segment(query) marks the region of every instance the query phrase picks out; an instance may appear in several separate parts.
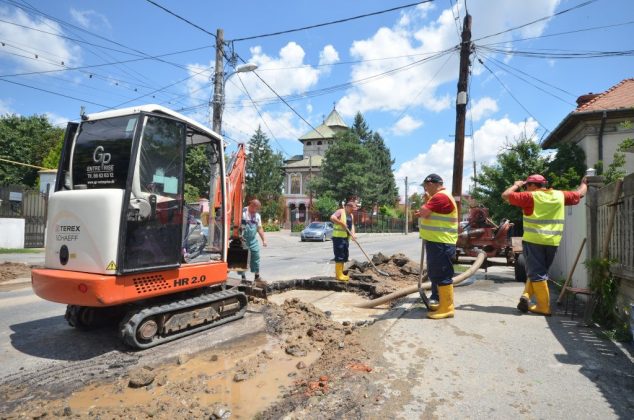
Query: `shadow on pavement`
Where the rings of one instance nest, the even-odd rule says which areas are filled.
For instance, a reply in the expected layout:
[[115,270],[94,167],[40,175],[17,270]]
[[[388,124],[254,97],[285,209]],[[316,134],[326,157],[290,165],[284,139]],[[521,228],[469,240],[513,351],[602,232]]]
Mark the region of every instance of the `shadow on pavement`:
[[[603,336],[599,327],[586,327],[579,318],[572,320],[570,314],[564,315],[560,309],[556,315],[547,319],[548,324],[552,332],[564,349],[564,353],[553,355],[560,363],[579,366],[579,372],[592,381],[619,418],[631,418],[634,411],[634,363],[633,359],[634,347],[633,343],[618,344]],[[558,310],[553,298],[551,305],[552,310]],[[551,297],[557,298],[558,293],[551,289]]]
[[29,355],[52,360],[77,361],[86,360],[116,350],[127,350],[119,340],[115,325],[89,331],[81,331],[69,326],[62,315],[22,323],[9,326],[13,332],[10,336],[11,344],[16,350]]

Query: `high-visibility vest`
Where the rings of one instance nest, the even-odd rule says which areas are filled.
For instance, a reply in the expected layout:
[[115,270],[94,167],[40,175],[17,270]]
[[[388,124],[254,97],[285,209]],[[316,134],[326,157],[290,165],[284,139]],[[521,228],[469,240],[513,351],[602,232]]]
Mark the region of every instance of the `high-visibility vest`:
[[426,218],[419,219],[419,237],[425,240],[433,242],[450,244],[455,245],[458,239],[458,216],[456,202],[449,192],[442,190],[435,194],[444,194],[450,199],[454,206],[452,212],[448,214],[444,214],[433,212]]
[[[336,223],[335,222],[333,229],[333,237],[346,238],[349,236],[347,232],[340,224]],[[341,210],[341,216],[340,218],[341,222],[347,225],[347,217],[346,213],[345,208]],[[353,214],[350,214],[351,220],[351,224],[347,226],[350,231],[353,223]]]
[[548,189],[550,190],[538,190],[532,192],[534,207],[533,213],[529,216],[523,215],[523,230],[524,228],[523,240],[527,242],[536,244],[558,246],[560,242],[563,233],[565,213],[564,206],[565,200],[563,191]]

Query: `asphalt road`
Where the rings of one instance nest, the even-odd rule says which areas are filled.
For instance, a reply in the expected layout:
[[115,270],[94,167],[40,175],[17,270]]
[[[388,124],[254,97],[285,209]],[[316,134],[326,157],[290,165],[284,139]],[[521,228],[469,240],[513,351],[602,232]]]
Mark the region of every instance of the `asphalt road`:
[[[512,267],[497,266],[479,272],[473,285],[455,288],[456,317],[452,319],[435,321],[426,319],[425,310],[414,295],[402,300],[399,306],[374,324],[381,336],[381,344],[372,379],[384,386],[393,405],[390,418],[445,418],[458,416],[470,418],[589,418],[630,418],[634,408],[634,346],[615,343],[601,336],[598,329],[582,327],[560,310],[551,318],[519,314],[514,306],[524,286],[514,281]],[[0,293],[0,385],[48,383],[52,389],[58,386],[79,386],[84,380],[121,374],[128,367],[145,359],[154,361],[174,357],[183,352],[194,352],[262,329],[261,316],[250,312],[245,319],[212,330],[141,352],[130,352],[118,342],[115,331],[80,332],[68,327],[63,318],[64,306],[40,300],[27,288]],[[262,249],[262,275],[267,281],[334,275],[331,242],[301,243],[300,238],[284,233],[267,233],[269,247]],[[379,251],[387,255],[400,252],[415,260],[419,259],[420,243],[416,234],[360,234],[359,241],[369,255]],[[362,260],[366,257],[351,243],[351,258]],[[0,262],[12,256],[0,255]]]

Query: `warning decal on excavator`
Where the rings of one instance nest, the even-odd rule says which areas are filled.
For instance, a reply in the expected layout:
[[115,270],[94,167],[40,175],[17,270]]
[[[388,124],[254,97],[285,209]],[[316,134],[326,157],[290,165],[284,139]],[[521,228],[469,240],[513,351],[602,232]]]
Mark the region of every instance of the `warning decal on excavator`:
[[106,270],[116,270],[116,265],[114,261],[112,261],[107,265]]

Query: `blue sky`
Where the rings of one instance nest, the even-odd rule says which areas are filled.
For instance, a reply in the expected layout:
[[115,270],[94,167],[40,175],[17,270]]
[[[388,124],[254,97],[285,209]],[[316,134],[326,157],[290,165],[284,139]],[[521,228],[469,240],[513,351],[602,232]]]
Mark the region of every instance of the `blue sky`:
[[[211,126],[209,106],[215,52],[213,34],[221,27],[226,41],[309,26],[375,12],[407,4],[407,1],[252,1],[236,0],[229,2],[155,0],[159,4],[205,30],[194,27],[144,0],[84,1],[0,0],[0,113],[47,114],[55,124],[77,119],[82,104],[89,114],[109,108],[148,103],[160,103]],[[371,129],[381,133],[395,160],[393,169],[401,190],[406,176],[418,184],[427,173],[438,172],[451,190],[455,123],[455,101],[458,72],[458,50],[442,53],[459,44],[459,33],[465,13],[465,0],[438,0],[399,10],[308,30],[232,42],[233,49],[241,59],[258,65],[257,74],[289,103],[284,105],[253,73],[234,74],[227,80],[223,130],[232,149],[236,142],[247,142],[259,125],[269,137],[272,147],[288,157],[302,152],[299,137],[314,127],[335,107],[349,125],[360,111]],[[634,58],[630,55],[588,58],[593,53],[631,50],[634,37],[634,8],[629,0],[596,0],[586,5],[584,0],[467,0],[475,46],[471,78],[465,150],[463,190],[468,191],[474,155],[477,165],[493,163],[496,155],[505,144],[524,133],[540,139],[576,107],[575,98],[589,92],[601,92],[626,78],[634,77]]]

